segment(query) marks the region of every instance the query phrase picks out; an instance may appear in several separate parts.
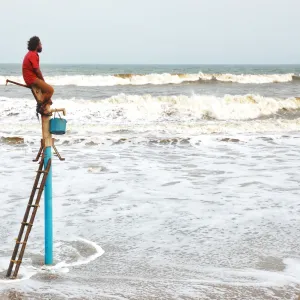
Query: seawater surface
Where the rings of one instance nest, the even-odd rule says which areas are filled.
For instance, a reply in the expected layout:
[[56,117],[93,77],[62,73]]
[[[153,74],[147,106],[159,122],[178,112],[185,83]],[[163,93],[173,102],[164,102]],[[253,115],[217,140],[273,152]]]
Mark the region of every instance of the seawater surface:
[[41,126],[35,115],[35,104],[29,90],[12,85],[5,86],[6,79],[22,82],[20,65],[0,65],[0,146],[1,154],[0,177],[1,202],[0,251],[0,299],[297,299],[300,292],[299,168],[300,124],[299,108],[300,66],[153,66],[41,65],[46,80],[55,86],[54,106],[67,108],[67,134],[56,138],[55,144],[66,161],[62,162],[53,157],[54,266],[44,267],[44,206],[42,200],[29,240],[17,281],[4,278],[38,167],[32,160],[36,155],[40,144]]

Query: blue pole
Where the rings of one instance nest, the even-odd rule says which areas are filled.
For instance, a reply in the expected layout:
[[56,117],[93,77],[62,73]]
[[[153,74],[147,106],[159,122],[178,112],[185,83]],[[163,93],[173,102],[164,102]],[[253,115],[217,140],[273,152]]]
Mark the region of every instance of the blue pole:
[[[52,163],[47,177],[44,191],[45,205],[45,265],[49,265],[53,264],[53,232],[52,211]],[[51,146],[50,148],[49,146],[45,148],[44,155],[44,167],[45,169],[49,159],[51,159]]]

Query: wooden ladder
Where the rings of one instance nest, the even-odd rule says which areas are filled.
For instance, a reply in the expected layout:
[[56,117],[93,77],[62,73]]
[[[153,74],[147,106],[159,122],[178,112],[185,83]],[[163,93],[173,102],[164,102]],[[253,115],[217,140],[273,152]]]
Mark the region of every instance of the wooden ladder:
[[[24,216],[19,233],[13,253],[10,262],[7,272],[6,277],[9,277],[14,280],[17,276],[27,243],[39,205],[40,201],[45,185],[46,181],[51,165],[51,159],[49,159],[45,170],[43,170],[43,154],[40,161],[39,166],[33,187]],[[26,230],[24,239],[22,241],[23,234]],[[22,245],[20,252],[19,250],[19,246]],[[30,220],[29,218],[30,212],[31,213]],[[35,197],[38,190],[37,197]],[[41,182],[39,181],[42,176]],[[12,270],[15,265],[14,271]],[[13,271],[13,275],[11,275]]]

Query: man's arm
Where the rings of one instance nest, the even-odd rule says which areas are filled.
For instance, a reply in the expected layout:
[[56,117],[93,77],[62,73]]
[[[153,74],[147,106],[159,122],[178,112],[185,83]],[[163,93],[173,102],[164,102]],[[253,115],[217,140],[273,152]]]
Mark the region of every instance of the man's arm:
[[41,71],[40,68],[36,68],[38,69],[33,69],[38,78],[44,81],[46,81],[44,79]]

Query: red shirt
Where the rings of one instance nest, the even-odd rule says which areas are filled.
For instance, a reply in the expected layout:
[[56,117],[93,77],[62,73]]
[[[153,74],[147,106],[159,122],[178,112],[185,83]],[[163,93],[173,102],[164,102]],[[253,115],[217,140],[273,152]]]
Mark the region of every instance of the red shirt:
[[36,72],[35,74],[34,69],[38,69],[39,67],[39,56],[37,52],[35,51],[29,51],[25,56],[23,61],[22,70],[23,76],[25,83],[29,86],[34,82],[37,77]]

